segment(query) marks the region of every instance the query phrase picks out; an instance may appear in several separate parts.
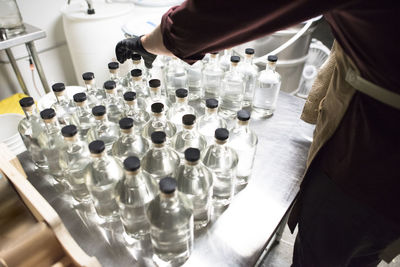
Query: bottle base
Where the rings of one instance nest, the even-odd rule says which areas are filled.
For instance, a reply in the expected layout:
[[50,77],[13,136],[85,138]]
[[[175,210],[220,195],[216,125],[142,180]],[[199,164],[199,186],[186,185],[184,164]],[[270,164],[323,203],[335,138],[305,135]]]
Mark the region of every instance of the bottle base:
[[175,266],[180,266],[184,264],[188,259],[190,255],[190,252],[188,251],[179,255],[169,254],[163,254],[165,255],[157,254],[155,253],[153,256],[153,260],[156,264],[158,266],[166,266],[170,267]]
[[257,108],[253,106],[252,113],[252,117],[257,118],[268,118],[273,116],[274,112],[275,111],[271,109],[267,109]]

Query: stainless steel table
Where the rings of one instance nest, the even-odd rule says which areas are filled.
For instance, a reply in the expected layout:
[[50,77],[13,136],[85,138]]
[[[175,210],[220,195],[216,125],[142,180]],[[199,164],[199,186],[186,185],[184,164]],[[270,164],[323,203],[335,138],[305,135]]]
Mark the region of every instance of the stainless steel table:
[[[299,184],[304,170],[308,150],[310,142],[301,137],[302,129],[299,118],[305,100],[281,92],[276,113],[271,118],[264,120],[252,120],[251,125],[258,135],[259,141],[252,178],[247,187],[238,193],[229,208],[219,216],[215,215],[212,222],[204,231],[196,233],[194,251],[184,266],[250,266],[255,264],[266,247],[273,239],[285,217],[299,189]],[[31,182],[56,210],[73,237],[88,254],[96,256],[104,266],[120,266],[143,265],[153,266],[150,240],[145,240],[126,246],[123,241],[121,223],[105,223],[99,226],[93,222],[93,208],[80,205],[69,204],[70,199],[67,193],[59,192],[48,182],[48,176],[33,170],[33,166],[25,152],[20,158]]]

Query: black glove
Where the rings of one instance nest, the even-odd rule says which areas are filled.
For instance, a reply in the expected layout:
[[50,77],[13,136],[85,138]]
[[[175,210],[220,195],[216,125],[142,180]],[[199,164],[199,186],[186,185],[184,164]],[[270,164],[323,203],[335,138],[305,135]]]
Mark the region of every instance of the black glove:
[[121,64],[131,57],[133,53],[137,53],[141,55],[144,60],[145,64],[147,68],[151,68],[153,62],[157,56],[153,54],[146,51],[143,46],[141,40],[141,36],[137,37],[125,39],[119,42],[116,46],[115,51],[117,59]]

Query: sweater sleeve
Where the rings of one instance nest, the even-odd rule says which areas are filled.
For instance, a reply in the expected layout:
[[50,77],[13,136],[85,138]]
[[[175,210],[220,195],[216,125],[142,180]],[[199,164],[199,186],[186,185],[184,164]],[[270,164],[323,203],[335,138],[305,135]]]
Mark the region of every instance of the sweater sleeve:
[[235,0],[187,0],[179,6],[172,8],[163,15],[161,22],[161,29],[165,47],[175,55],[188,63],[192,63],[204,57],[205,53],[219,51],[266,35],[271,33],[288,27],[321,14],[331,9],[339,7],[352,1],[338,0],[250,0],[245,1]]

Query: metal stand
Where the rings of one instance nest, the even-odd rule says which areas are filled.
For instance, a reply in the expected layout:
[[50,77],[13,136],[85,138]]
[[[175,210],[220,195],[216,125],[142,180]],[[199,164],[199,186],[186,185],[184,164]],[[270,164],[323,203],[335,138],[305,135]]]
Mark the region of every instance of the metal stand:
[[23,92],[29,96],[29,92],[24,81],[15,59],[10,48],[19,45],[26,44],[27,47],[31,55],[35,65],[44,89],[46,93],[50,93],[50,89],[47,81],[40,61],[33,41],[46,37],[46,33],[42,30],[28,24],[24,24],[26,30],[22,33],[14,36],[7,37],[4,29],[0,29],[1,36],[0,37],[0,50],[5,50]]

